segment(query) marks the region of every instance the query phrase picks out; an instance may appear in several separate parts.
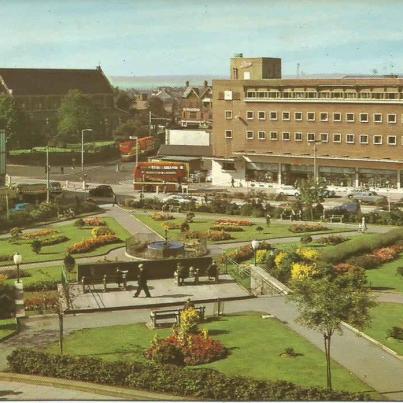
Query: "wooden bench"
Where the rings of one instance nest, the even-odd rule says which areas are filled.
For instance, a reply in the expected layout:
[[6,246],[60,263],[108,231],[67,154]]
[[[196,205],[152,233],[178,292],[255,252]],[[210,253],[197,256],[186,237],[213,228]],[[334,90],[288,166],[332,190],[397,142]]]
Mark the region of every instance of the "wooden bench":
[[[156,328],[158,324],[161,320],[171,319],[175,319],[175,324],[179,324],[180,322],[180,316],[183,309],[179,308],[178,309],[162,310],[155,311],[151,311],[150,316],[150,321],[152,328]],[[199,312],[201,320],[204,320],[205,314],[205,306],[194,307]]]

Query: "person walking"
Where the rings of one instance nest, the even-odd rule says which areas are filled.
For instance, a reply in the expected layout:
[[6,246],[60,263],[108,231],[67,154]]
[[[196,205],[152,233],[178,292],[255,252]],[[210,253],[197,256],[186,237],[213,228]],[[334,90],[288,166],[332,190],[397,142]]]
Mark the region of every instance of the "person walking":
[[138,297],[138,296],[143,289],[145,293],[147,298],[151,297],[148,287],[147,282],[147,276],[144,270],[144,266],[145,265],[141,264],[137,267],[139,267],[138,282],[138,287],[136,292],[133,296],[133,298]]
[[235,186],[235,182],[234,178],[231,178],[231,187],[234,188]]

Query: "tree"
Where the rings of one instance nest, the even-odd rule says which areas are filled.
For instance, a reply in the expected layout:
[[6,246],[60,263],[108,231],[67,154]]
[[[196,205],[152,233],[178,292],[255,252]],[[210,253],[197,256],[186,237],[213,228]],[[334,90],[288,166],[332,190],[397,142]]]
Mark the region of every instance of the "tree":
[[65,141],[81,141],[81,130],[89,128],[89,129],[93,129],[93,133],[96,134],[101,117],[99,112],[89,97],[83,94],[78,90],[70,90],[62,100],[61,105],[58,111],[58,126],[59,138]]
[[300,193],[299,198],[304,205],[304,206],[308,208],[310,215],[310,219],[312,220],[314,219],[313,210],[313,206],[323,201],[324,195],[327,187],[326,182],[322,180],[316,181],[312,179],[308,179],[300,182],[296,185]]
[[70,254],[68,252],[64,258],[64,266],[68,272],[69,273],[71,273],[73,270],[76,264],[75,258]]
[[32,251],[37,254],[39,254],[42,248],[42,244],[41,241],[36,239],[37,240],[33,240],[31,244]]
[[149,109],[152,114],[156,117],[164,117],[166,116],[166,112],[164,106],[164,102],[159,98],[155,96],[153,96],[149,98]]
[[116,87],[114,90],[114,97],[115,105],[119,108],[127,112],[128,112],[133,102],[133,99],[129,96],[127,92],[120,89]]
[[294,280],[292,284],[293,293],[289,295],[290,299],[295,302],[300,314],[298,321],[307,327],[318,331],[323,335],[327,368],[327,388],[332,390],[331,365],[331,342],[333,334],[337,331],[342,334],[342,322],[346,322],[355,327],[361,329],[370,322],[370,309],[376,304],[369,293],[369,289],[364,270],[358,270],[341,274],[337,274],[331,269],[322,269],[321,275]]
[[114,135],[125,139],[129,138],[131,136],[136,136],[141,137],[146,136],[148,132],[148,128],[139,120],[130,119],[118,126],[114,132]]

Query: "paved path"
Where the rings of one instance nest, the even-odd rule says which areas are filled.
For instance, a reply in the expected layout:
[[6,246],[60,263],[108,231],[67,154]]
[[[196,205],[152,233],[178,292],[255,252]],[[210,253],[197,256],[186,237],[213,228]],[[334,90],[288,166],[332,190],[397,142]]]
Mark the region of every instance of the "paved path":
[[[332,349],[332,358],[338,362],[370,386],[390,399],[397,400],[403,400],[403,361],[387,353],[379,347],[361,337],[356,336],[352,331],[345,329],[343,335],[334,335]],[[225,313],[232,313],[248,311],[254,311],[271,313],[284,322],[292,329],[315,345],[323,351],[323,339],[319,333],[308,329],[296,323],[297,312],[293,303],[287,302],[286,297],[261,297],[253,299],[238,301],[226,301],[224,307]],[[21,333],[2,343],[0,351],[0,369],[5,369],[6,365],[5,356],[15,348],[25,346],[40,348],[58,340],[58,322],[57,317],[41,317],[26,320]],[[149,309],[140,309],[115,312],[100,312],[65,316],[64,326],[66,334],[78,329],[89,328],[146,322],[149,316]],[[213,311],[213,304],[207,304],[207,315],[211,315]]]
[[22,400],[26,401],[30,400],[34,401],[39,400],[55,400],[53,401],[64,400],[121,400],[114,396],[110,396],[110,397],[94,393],[85,392],[77,390],[48,386],[18,382],[6,381],[0,380],[0,400]]
[[403,304],[403,293],[391,292],[377,292],[375,293],[374,293],[376,297],[378,302],[383,302],[396,303]]

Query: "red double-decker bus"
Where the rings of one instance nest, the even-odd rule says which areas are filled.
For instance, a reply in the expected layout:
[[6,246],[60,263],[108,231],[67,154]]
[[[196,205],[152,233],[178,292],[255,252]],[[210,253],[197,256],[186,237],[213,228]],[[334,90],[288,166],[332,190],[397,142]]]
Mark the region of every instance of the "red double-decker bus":
[[188,183],[189,168],[187,163],[177,162],[153,161],[155,162],[141,162],[134,168],[133,175],[133,179],[134,189],[151,192],[158,190],[161,191],[171,192],[180,190],[182,185]]

